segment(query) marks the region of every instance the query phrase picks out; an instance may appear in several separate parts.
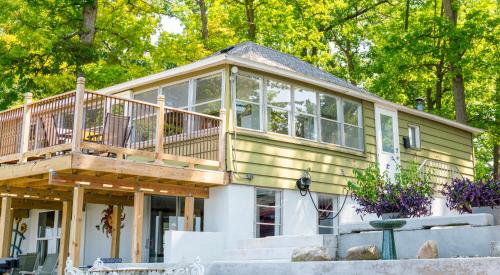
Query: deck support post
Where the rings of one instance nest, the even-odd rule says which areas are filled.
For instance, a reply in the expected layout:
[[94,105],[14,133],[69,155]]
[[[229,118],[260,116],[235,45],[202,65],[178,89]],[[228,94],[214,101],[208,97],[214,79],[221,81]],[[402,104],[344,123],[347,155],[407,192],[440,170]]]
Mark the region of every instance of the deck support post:
[[4,196],[2,199],[2,203],[0,213],[0,250],[1,248],[0,258],[10,257],[10,250],[12,235],[13,212],[11,208],[12,204],[12,197],[8,196]]
[[144,219],[143,215],[144,207],[144,193],[137,190],[134,194],[134,214],[133,233],[132,240],[133,238],[132,248],[132,262],[137,263],[141,262],[142,256],[142,241],[143,225]]
[[220,112],[220,116],[221,120],[219,138],[219,146],[218,144],[219,150],[219,157],[218,155],[220,165],[219,166],[219,170],[221,171],[225,171],[226,167],[225,168],[226,148],[226,144],[225,140],[226,134],[226,110],[221,108]]
[[194,197],[190,196],[186,197],[185,196],[184,216],[184,231],[193,231],[194,223]]
[[29,147],[30,130],[31,120],[31,108],[30,104],[32,103],[32,93],[26,93],[24,96],[24,108],[22,124],[21,133],[20,146],[19,150],[20,149],[19,153],[20,153],[19,159],[21,163],[26,163],[27,159],[24,154],[28,151]]
[[121,227],[122,207],[118,205],[113,205],[112,219],[111,246],[111,250],[110,257],[113,258],[119,258],[120,242]]
[[164,133],[163,128],[164,130],[165,104],[165,99],[164,95],[158,95],[157,100],[157,104],[159,107],[157,112],[156,123],[156,133],[155,138],[156,142],[155,147],[155,162],[159,163],[163,163],[163,158],[164,150],[163,143]]
[[77,82],[76,92],[75,105],[74,120],[72,136],[72,153],[81,153],[81,146],[83,126],[84,99],[85,89],[85,77],[78,77]]
[[66,261],[68,256],[69,244],[69,238],[70,232],[69,232],[71,225],[71,219],[72,201],[63,201],[62,212],[61,231],[59,251],[58,268],[58,274],[64,274],[64,270]]
[[73,192],[72,212],[71,219],[70,233],[69,240],[70,238],[69,247],[69,254],[74,266],[77,267],[80,265],[80,260],[81,238],[81,232],[83,216],[84,198],[84,193],[85,191],[83,187],[74,187]]

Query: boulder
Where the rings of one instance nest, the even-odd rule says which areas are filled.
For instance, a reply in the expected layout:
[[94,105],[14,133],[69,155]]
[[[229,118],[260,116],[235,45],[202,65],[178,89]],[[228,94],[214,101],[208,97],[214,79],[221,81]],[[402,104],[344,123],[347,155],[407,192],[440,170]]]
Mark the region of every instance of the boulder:
[[377,260],[381,259],[381,254],[379,250],[376,246],[372,245],[368,245],[364,246],[358,246],[350,248],[347,251],[347,255],[346,260],[350,261],[355,260]]
[[433,259],[438,258],[438,249],[437,244],[436,242],[432,240],[428,240],[421,246],[417,253],[416,258],[419,259]]
[[330,261],[333,259],[332,258],[328,253],[325,247],[301,247],[293,250],[291,262],[295,262],[316,261]]

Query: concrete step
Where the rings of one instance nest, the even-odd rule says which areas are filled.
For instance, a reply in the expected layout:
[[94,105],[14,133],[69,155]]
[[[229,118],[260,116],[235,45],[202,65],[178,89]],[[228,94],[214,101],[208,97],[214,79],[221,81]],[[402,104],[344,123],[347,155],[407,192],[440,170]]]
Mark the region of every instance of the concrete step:
[[293,247],[285,247],[283,248],[262,248],[240,249],[230,249],[226,250],[224,254],[223,261],[268,261],[275,260],[290,261],[292,253],[295,248]]
[[292,235],[288,236],[277,236],[262,238],[247,239],[238,241],[237,247],[242,249],[263,248],[290,248],[310,246],[323,246],[323,236],[319,235],[306,235],[302,236],[298,235]]

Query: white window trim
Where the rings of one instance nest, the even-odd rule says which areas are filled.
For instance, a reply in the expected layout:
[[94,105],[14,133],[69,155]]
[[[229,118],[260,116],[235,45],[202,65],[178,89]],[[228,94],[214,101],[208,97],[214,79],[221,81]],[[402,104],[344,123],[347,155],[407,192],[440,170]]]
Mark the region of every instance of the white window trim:
[[[363,103],[348,99],[335,95],[315,90],[299,85],[292,84],[291,82],[284,81],[271,77],[265,77],[264,75],[256,74],[244,71],[240,71],[236,74],[248,77],[256,77],[261,79],[261,111],[260,115],[261,123],[259,130],[238,126],[237,123],[236,112],[234,112],[234,124],[235,129],[240,129],[265,133],[276,135],[287,136],[306,141],[329,145],[339,146],[340,147],[363,152],[365,148],[363,110]],[[291,99],[288,112],[288,135],[269,131],[267,123],[268,107],[270,107],[285,111],[285,108],[277,107],[268,104],[267,97],[267,80],[275,81],[284,84],[289,85],[291,89]],[[295,96],[295,89],[303,89],[311,91],[316,94],[316,111],[314,115],[315,123],[316,139],[311,139],[295,136],[295,115],[296,115],[294,98]],[[338,123],[340,128],[340,144],[325,142],[321,140],[322,135],[320,126],[321,120],[320,97],[321,94],[336,98],[337,110],[337,121],[326,118],[324,119]],[[344,124],[361,129],[361,148],[345,146]],[[346,101],[358,105],[358,125],[354,125],[344,122],[343,102]],[[233,110],[236,110],[236,85],[233,85],[234,92],[231,97]],[[298,112],[300,114],[314,116],[310,114]]]
[[[324,210],[318,209],[322,212],[329,212],[332,217],[338,213],[338,201],[339,197],[334,195],[328,194],[317,194],[317,204],[319,209],[319,201],[320,197],[329,197],[332,201],[332,209],[334,210]],[[339,218],[338,216],[334,218],[332,222],[332,226],[321,226],[319,222],[319,213],[318,211],[317,222],[317,231],[319,235],[320,228],[331,228],[333,232],[334,235],[338,232],[339,224]]]
[[[271,188],[261,187],[255,187],[254,190],[254,196],[253,194],[254,202],[254,211],[253,216],[254,220],[254,224],[253,228],[254,230],[253,234],[254,238],[261,238],[257,236],[257,225],[261,224],[264,225],[270,225],[279,226],[279,232],[277,236],[281,236],[283,233],[283,197],[284,193],[283,190]],[[281,193],[280,194],[279,206],[274,206],[258,205],[257,202],[257,191],[258,189],[263,190],[269,190],[277,192]],[[257,210],[259,207],[278,208],[279,208],[279,212],[280,222],[278,223],[266,223],[258,222],[257,219]]]
[[[408,133],[410,145],[410,148],[415,149],[420,149],[421,147],[421,139],[420,130],[420,126],[415,124],[408,124]],[[415,133],[415,138],[416,144],[411,144],[412,140],[410,134],[410,128],[416,129],[415,130],[414,135]]]
[[[265,87],[264,79],[262,76],[244,72],[238,72],[236,78],[238,75],[247,78],[257,78],[259,81],[259,103],[245,100],[238,99],[236,91],[237,85],[237,77],[235,80],[235,85],[231,88],[235,90],[234,91],[233,106],[234,110],[234,121],[235,127],[255,131],[263,132],[265,127],[266,122],[263,114],[265,114],[264,105],[265,100],[264,97],[264,91]],[[253,105],[257,105],[259,108],[259,129],[248,128],[239,126],[237,124],[237,116],[236,107],[237,102],[241,102]]]

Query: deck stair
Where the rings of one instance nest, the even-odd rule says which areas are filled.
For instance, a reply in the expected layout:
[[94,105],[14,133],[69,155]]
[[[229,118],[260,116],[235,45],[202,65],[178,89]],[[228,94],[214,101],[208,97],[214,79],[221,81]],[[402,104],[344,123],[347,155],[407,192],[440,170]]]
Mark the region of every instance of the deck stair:
[[240,240],[238,243],[236,248],[226,250],[223,257],[222,261],[243,261],[247,262],[262,261],[270,261],[289,262],[294,249],[300,247],[323,246],[323,236],[319,235],[297,236],[279,236]]

